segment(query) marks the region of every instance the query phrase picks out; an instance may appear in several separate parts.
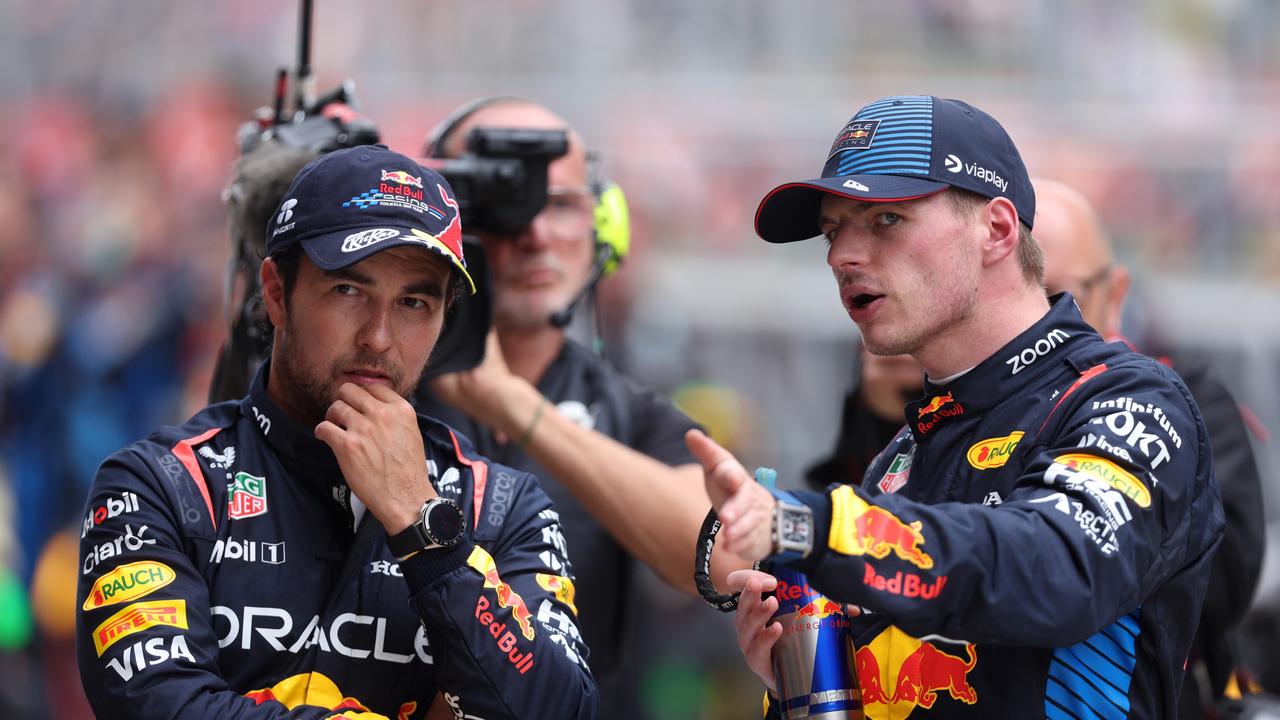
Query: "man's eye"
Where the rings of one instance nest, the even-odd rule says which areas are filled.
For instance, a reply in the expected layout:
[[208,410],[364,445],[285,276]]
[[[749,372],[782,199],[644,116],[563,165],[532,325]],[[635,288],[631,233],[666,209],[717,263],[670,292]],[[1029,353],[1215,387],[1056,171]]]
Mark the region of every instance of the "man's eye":
[[412,309],[425,309],[428,307],[428,303],[420,298],[412,297],[408,297],[403,300],[403,304]]
[[572,210],[577,208],[577,205],[572,197],[560,195],[550,195],[546,203],[547,208],[559,211]]
[[342,295],[354,295],[358,292],[354,286],[347,284],[339,284],[335,286],[333,291],[337,294]]
[[876,220],[877,224],[884,226],[888,226],[896,224],[902,219],[898,214],[891,212],[885,212],[877,215]]

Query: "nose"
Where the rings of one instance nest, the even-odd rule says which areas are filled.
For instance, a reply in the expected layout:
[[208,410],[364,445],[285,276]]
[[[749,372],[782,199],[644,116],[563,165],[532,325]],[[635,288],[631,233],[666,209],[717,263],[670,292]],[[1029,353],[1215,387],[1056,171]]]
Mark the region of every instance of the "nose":
[[552,239],[552,234],[547,217],[547,213],[543,211],[536,215],[530,224],[505,239],[512,243],[521,250],[532,251],[542,250],[549,246]]
[[845,271],[857,268],[867,263],[867,244],[860,239],[850,224],[846,223],[837,228],[831,238],[827,253],[827,262],[833,271]]
[[390,349],[392,342],[391,311],[389,307],[378,306],[369,309],[357,337],[357,343],[364,349],[380,355]]

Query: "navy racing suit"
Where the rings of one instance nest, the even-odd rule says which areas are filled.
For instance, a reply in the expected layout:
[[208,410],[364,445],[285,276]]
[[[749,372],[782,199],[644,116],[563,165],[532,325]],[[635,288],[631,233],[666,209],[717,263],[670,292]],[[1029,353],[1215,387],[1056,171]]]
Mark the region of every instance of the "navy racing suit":
[[1168,368],[1117,343],[1107,345],[1082,319],[1072,297],[1056,296],[1047,315],[981,364],[942,387],[926,381],[925,397],[905,407],[907,424],[871,466],[860,487],[837,485],[822,493],[798,491],[794,494],[814,511],[815,550],[789,566],[804,572],[815,590],[866,610],[848,622],[866,717],[1173,718],[1183,672],[1224,521],[1204,424],[1183,382]]
[[439,692],[458,718],[594,718],[597,695],[577,626],[572,575],[556,512],[532,475],[487,462],[447,426],[420,415],[428,473],[437,492],[460,503],[467,520],[465,537],[453,548],[423,551],[398,564],[386,545],[386,532],[349,491],[330,448],[273,404],[265,392],[265,365],[245,399],[209,406],[179,428],[165,428],[107,458],[94,480],[83,525],[77,632],[79,669],[90,704],[100,717],[159,718],[422,718]]

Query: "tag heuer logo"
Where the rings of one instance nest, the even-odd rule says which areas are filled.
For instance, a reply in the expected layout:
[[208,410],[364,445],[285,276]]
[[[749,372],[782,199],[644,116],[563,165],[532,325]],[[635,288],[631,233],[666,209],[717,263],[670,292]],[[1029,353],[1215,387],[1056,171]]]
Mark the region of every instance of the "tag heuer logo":
[[264,477],[255,476],[245,472],[237,472],[234,477],[232,482],[228,484],[228,516],[233,519],[241,519],[265,514],[268,509]]
[[914,453],[914,445],[909,453],[897,453],[890,464],[885,474],[877,484],[882,493],[894,493],[903,487],[908,479]]

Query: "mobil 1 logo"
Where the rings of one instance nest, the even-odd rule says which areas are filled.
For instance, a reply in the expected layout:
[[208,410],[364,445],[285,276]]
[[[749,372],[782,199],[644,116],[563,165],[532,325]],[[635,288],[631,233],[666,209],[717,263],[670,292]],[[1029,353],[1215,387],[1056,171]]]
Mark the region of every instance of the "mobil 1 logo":
[[139,509],[139,500],[136,493],[129,491],[124,491],[115,497],[107,497],[98,507],[91,509],[83,522],[81,537],[83,539],[90,530],[110,519],[135,512]]
[[221,564],[224,560],[233,560],[242,562],[271,564],[276,565],[284,564],[286,557],[286,547],[283,541],[275,543],[245,539],[228,538],[218,540],[213,547],[210,558],[210,563]]

